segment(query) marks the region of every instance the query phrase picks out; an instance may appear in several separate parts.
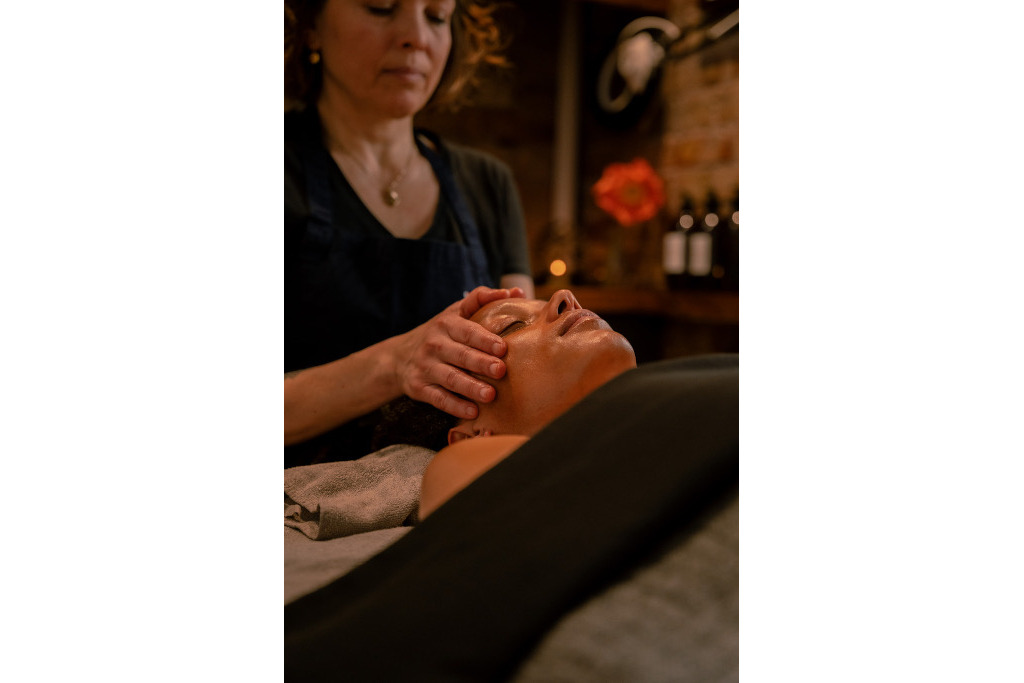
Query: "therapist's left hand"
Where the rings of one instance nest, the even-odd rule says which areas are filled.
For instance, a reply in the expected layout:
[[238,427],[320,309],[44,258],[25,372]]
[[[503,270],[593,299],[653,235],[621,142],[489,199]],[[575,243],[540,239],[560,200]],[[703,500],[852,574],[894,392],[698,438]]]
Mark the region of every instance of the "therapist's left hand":
[[471,374],[498,379],[505,375],[505,366],[501,358],[508,351],[504,339],[469,319],[484,305],[500,299],[525,296],[519,287],[498,290],[479,286],[466,296],[423,324],[400,336],[394,359],[394,372],[402,392],[411,398],[428,403],[456,417],[470,419],[477,417],[478,409],[475,401],[488,402],[495,398],[495,388]]

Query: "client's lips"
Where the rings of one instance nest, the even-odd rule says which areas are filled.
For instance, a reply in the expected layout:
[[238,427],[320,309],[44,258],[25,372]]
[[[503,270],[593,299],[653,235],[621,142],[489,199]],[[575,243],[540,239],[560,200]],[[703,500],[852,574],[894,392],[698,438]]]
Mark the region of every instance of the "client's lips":
[[590,310],[584,309],[576,309],[566,314],[559,328],[559,336],[563,336],[572,328],[578,324],[587,320],[594,319],[600,320],[599,316]]

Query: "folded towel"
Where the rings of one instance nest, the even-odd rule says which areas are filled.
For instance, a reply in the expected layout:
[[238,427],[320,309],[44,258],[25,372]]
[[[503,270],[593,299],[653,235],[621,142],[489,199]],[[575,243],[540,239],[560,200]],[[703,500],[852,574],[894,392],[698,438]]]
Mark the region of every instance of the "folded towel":
[[284,469],[285,496],[284,505],[285,525],[297,529],[312,540],[325,540],[375,530],[416,523],[423,472],[435,454],[434,450],[406,445],[394,445],[353,461],[334,462]]

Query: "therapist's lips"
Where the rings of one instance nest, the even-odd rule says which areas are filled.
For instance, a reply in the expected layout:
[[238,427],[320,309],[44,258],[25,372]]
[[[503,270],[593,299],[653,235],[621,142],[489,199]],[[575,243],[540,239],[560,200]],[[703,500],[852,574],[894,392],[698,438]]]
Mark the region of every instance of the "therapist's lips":
[[384,69],[384,74],[398,77],[409,80],[420,79],[425,77],[423,73],[419,70],[411,67],[395,67],[397,68]]
[[563,336],[572,329],[581,325],[592,321],[597,323],[599,327],[605,325],[604,321],[592,311],[585,309],[576,309],[566,314],[564,320],[560,323],[559,336]]

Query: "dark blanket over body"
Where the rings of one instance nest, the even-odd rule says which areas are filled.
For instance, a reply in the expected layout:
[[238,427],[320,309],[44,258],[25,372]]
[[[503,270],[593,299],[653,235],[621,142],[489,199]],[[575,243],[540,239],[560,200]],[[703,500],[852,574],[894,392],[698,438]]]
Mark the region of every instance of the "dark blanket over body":
[[288,680],[309,676],[316,680],[494,680],[508,677],[558,618],[647,558],[660,544],[699,520],[712,506],[734,492],[738,478],[738,357],[729,354],[652,363],[620,376],[594,392],[438,510],[399,541],[343,577],[285,607],[285,667]]

